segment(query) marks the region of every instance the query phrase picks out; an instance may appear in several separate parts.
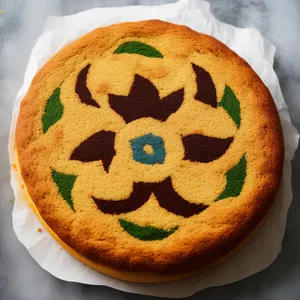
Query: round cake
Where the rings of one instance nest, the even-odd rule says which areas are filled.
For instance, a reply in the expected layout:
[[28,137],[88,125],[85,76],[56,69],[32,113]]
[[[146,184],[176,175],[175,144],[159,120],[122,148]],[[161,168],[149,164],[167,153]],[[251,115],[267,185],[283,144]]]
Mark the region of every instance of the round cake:
[[283,139],[279,117],[271,95],[261,80],[244,60],[216,39],[196,32],[186,27],[155,20],[132,23],[124,23],[97,29],[68,45],[48,61],[36,75],[26,96],[22,102],[16,128],[16,150],[20,172],[29,203],[45,227],[58,242],[75,257],[98,271],[125,280],[137,282],[163,282],[182,278],[227,258],[264,220],[271,206],[280,183],[283,164]]

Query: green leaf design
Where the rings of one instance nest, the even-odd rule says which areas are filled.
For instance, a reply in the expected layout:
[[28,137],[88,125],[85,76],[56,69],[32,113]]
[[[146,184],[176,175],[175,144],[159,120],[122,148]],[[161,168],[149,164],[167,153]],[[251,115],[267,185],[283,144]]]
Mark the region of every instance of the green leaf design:
[[58,188],[60,194],[67,203],[69,204],[73,211],[75,211],[71,193],[77,176],[60,173],[53,169],[52,172],[52,178],[53,180],[56,184]]
[[178,226],[177,226],[168,231],[150,226],[140,226],[122,219],[118,219],[120,224],[127,233],[136,238],[143,241],[150,241],[161,240],[166,238],[173,233],[180,227]]
[[130,41],[122,44],[116,49],[114,53],[120,54],[123,53],[135,54],[142,55],[148,57],[163,58],[163,55],[156,49],[151,46],[141,42],[137,41]]
[[216,201],[224,199],[230,197],[235,197],[239,196],[243,187],[246,175],[247,162],[244,154],[243,156],[237,164],[226,173],[227,184],[224,190],[221,194],[216,200]]
[[240,117],[240,104],[233,91],[228,85],[226,85],[223,96],[221,100],[218,104],[220,106],[224,108],[230,116],[235,123],[238,128],[240,127],[241,118]]
[[64,108],[60,100],[60,88],[56,88],[53,93],[50,97],[47,102],[44,110],[44,114],[42,118],[43,128],[43,133],[45,134],[52,125],[53,125],[62,117]]

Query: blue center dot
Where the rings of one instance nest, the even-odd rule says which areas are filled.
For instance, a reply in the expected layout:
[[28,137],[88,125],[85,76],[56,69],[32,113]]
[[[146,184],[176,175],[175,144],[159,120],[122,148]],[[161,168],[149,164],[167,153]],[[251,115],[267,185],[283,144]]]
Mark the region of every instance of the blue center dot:
[[130,141],[133,154],[133,159],[138,162],[144,164],[152,165],[153,164],[163,164],[165,160],[166,154],[164,143],[163,139],[159,136],[154,135],[151,133],[138,137]]

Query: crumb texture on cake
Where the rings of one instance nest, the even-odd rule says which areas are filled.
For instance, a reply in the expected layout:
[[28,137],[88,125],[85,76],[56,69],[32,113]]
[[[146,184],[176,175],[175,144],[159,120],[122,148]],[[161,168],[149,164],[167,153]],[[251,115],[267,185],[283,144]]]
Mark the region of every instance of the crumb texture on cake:
[[45,227],[64,248],[86,264],[107,274],[130,281],[157,282],[178,279],[217,262],[231,253],[257,228],[269,211],[280,183],[283,163],[283,139],[279,117],[273,100],[267,88],[247,63],[223,44],[210,36],[198,33],[186,27],[156,20],[123,23],[97,29],[68,45],[51,58],[36,75],[21,105],[16,132],[16,149],[22,178],[32,206]]

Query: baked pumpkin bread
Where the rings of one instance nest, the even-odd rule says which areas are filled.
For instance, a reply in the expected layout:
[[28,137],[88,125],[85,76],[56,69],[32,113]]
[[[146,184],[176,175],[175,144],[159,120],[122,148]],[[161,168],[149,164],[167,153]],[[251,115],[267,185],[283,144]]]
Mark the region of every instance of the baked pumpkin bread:
[[196,32],[186,27],[155,20],[132,23],[124,23],[96,29],[64,48],[48,61],[36,75],[26,96],[22,102],[16,128],[16,149],[20,172],[30,204],[45,227],[59,243],[75,257],[98,271],[125,280],[137,282],[161,282],[179,279],[211,265],[229,256],[258,226],[265,218],[271,206],[281,179],[283,163],[283,138],[279,117],[271,95],[261,80],[244,60],[216,39]]

